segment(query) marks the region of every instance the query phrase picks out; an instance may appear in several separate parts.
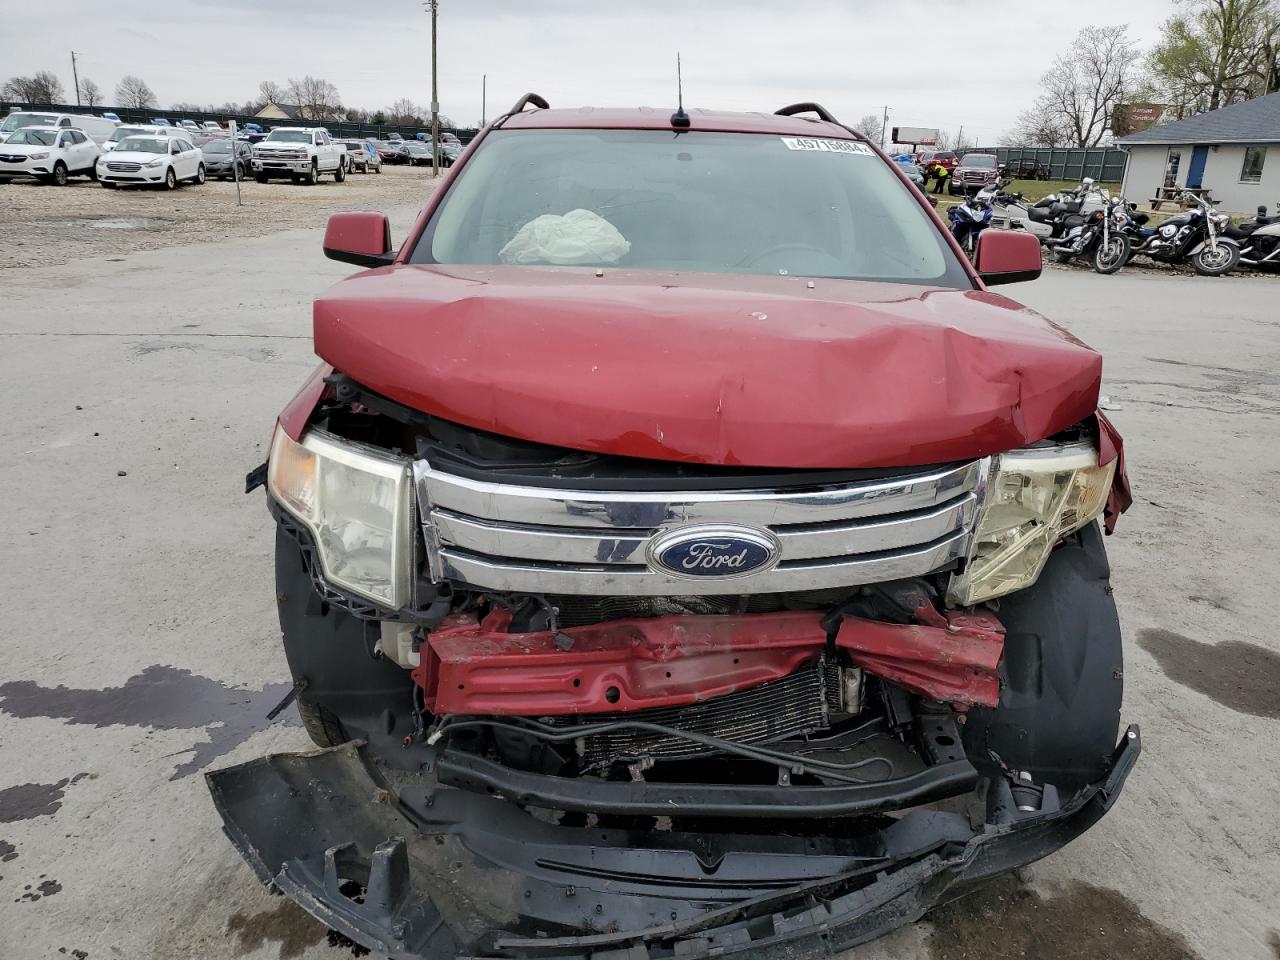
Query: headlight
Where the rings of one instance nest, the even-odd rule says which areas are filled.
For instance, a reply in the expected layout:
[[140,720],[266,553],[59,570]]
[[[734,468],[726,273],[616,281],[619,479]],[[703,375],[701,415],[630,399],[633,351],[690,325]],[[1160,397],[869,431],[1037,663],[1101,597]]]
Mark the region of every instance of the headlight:
[[43,160],[49,157],[49,152],[38,152],[30,154],[30,160]]
[[156,168],[161,166],[165,163],[165,159],[159,159],[152,161],[148,162],[144,165],[148,168]]
[[1014,592],[1035,582],[1059,538],[1093,521],[1104,508],[1114,475],[1115,460],[1100,468],[1096,449],[1089,443],[1017,451],[999,456],[993,466],[968,563],[963,573],[953,578],[947,595],[954,604],[966,606]]
[[407,463],[311,430],[298,444],[277,426],[269,458],[268,489],[279,504],[312,532],[326,581],[394,610],[403,607],[409,600],[411,568],[411,492]]

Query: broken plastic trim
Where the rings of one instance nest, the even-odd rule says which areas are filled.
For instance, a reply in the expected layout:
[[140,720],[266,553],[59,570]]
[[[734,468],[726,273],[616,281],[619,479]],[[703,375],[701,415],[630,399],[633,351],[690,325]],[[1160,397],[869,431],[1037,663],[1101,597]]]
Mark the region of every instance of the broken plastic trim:
[[966,815],[928,810],[909,811],[875,834],[846,838],[567,827],[547,822],[495,797],[442,787],[429,775],[394,793],[354,743],[318,753],[273,756],[206,776],[229,837],[263,881],[287,893],[315,917],[370,949],[398,960],[445,960],[457,957],[645,960],[742,956],[757,959],[830,955],[881,935],[964,893],[973,883],[1043,857],[1085,831],[1112,807],[1142,747],[1137,727],[1130,727],[1113,754],[1104,777],[1058,804],[1056,791],[1046,789],[1040,811],[1020,813],[1005,777],[983,781],[987,822],[974,828]]

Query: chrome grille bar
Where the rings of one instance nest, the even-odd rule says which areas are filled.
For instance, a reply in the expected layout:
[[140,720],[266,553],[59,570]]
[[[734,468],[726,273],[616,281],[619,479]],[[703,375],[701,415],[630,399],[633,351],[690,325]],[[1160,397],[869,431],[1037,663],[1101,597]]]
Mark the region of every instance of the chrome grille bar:
[[[711,491],[579,491],[474,480],[438,470],[422,459],[413,464],[432,578],[498,591],[586,595],[734,595],[821,589],[884,581],[927,573],[966,555],[989,463],[986,459],[962,465],[886,479],[796,489]],[[780,546],[777,565],[739,578],[688,578],[671,574],[648,562],[653,541],[683,527],[719,523],[754,526],[774,538]]]

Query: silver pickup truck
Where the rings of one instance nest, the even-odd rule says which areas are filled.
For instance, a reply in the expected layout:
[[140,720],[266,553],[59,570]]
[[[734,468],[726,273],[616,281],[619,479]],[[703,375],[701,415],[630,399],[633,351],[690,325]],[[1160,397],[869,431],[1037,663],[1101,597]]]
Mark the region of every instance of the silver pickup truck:
[[344,182],[348,171],[345,147],[333,141],[323,128],[275,128],[268,136],[253,147],[252,167],[255,178],[259,183],[266,183],[270,178],[288,175],[292,181],[313,184],[325,173],[332,173],[336,182]]

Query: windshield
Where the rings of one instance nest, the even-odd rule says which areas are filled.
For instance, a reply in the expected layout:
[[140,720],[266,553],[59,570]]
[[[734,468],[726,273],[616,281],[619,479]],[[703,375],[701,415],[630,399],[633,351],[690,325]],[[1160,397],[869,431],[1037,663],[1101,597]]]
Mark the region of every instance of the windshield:
[[961,162],[964,166],[970,167],[989,168],[993,168],[997,166],[997,159],[995,155],[985,154],[969,154],[964,156]]
[[54,116],[25,113],[10,113],[0,125],[0,132],[9,133],[22,127],[33,126],[52,126],[56,120]]
[[222,141],[212,141],[206,144],[202,148],[203,152],[207,154],[229,154],[231,151],[231,144],[223,139]]
[[921,175],[920,169],[916,165],[909,163],[898,163],[903,172],[909,176]]
[[143,127],[135,127],[122,126],[115,129],[109,138],[109,142],[117,142],[129,136],[150,132]]
[[168,150],[168,139],[138,136],[132,136],[121,141],[116,148],[121,152],[138,152],[160,154],[166,154]]
[[729,133],[613,130],[494,131],[476,152],[437,210],[410,260],[415,263],[596,265],[643,269],[868,279],[969,287],[970,282],[915,196],[867,146],[849,141]]
[[306,131],[288,130],[273,130],[266,139],[273,142],[299,143],[308,144],[312,142],[312,134]]
[[19,129],[7,140],[7,144],[28,144],[49,146],[53,144],[59,132],[55,129],[28,129]]

